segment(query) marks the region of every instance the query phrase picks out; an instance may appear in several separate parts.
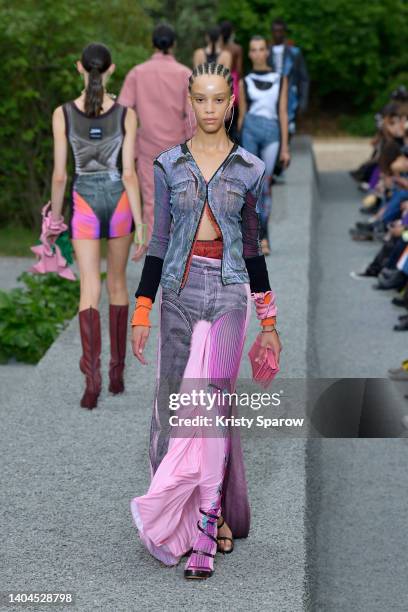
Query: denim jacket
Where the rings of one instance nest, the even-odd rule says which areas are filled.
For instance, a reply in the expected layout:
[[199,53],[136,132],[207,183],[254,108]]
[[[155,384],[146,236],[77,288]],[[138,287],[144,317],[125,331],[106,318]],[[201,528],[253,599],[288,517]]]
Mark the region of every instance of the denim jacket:
[[222,232],[223,248],[221,272],[223,284],[250,282],[245,259],[263,257],[259,237],[259,205],[265,173],[265,163],[238,145],[234,146],[227,158],[207,183],[185,143],[173,147],[161,153],[154,161],[154,176],[155,198],[153,234],[146,255],[164,259],[163,263],[160,284],[165,288],[172,289],[180,294],[183,275],[192,248],[206,200]]

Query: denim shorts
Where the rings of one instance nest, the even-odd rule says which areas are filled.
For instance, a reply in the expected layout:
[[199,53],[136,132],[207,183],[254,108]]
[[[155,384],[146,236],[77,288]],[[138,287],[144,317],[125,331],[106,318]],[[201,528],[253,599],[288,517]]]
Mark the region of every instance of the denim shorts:
[[95,239],[121,237],[132,233],[135,227],[131,208],[125,188],[119,174],[110,172],[94,172],[96,173],[80,174],[75,177],[72,190],[71,213],[69,225],[70,238],[75,239]]

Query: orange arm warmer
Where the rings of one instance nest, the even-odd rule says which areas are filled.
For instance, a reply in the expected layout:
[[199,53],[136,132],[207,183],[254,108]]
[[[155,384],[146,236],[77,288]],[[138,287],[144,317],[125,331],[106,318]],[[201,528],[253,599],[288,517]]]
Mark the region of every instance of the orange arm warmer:
[[135,309],[131,321],[131,327],[141,325],[151,327],[151,324],[149,320],[149,314],[152,307],[152,299],[144,296],[139,296],[136,301]]

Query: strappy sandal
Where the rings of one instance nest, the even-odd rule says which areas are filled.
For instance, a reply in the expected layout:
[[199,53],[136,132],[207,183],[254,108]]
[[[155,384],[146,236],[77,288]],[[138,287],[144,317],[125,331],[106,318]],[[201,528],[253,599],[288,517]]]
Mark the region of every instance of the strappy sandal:
[[[233,552],[234,548],[234,540],[231,538],[227,536],[217,536],[217,541],[220,540],[229,540],[231,543],[231,548],[230,548],[226,550],[218,545],[217,546],[217,552],[220,552],[224,554],[229,554]],[[216,525],[218,529],[222,527],[224,525],[225,521],[223,517],[222,518],[222,522],[220,525]]]
[[[204,558],[206,557],[214,559],[215,555],[206,551],[193,547],[191,554],[187,562],[184,572],[184,577],[188,579],[205,579],[212,576],[213,570],[211,561]],[[199,530],[217,545],[218,545],[217,539],[206,531],[200,524],[198,520],[197,525]],[[212,524],[217,523],[218,516],[207,513],[200,508],[199,511],[210,519],[215,519],[207,521]],[[200,565],[193,565],[189,567],[190,563],[192,563],[193,554],[201,556]],[[207,567],[205,565],[207,560]]]

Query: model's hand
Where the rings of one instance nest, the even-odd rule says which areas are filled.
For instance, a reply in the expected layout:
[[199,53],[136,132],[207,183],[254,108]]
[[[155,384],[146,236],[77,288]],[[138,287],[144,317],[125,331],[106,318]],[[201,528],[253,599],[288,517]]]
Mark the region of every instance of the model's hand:
[[289,166],[289,165],[291,158],[290,154],[289,149],[282,149],[280,153],[280,161],[285,169],[286,168]]
[[131,260],[136,262],[140,260],[145,254],[147,251],[147,247],[146,245],[138,244],[134,244],[133,251],[131,258]]
[[142,325],[137,325],[132,327],[132,349],[134,354],[141,363],[145,365],[149,363],[144,358],[143,352],[150,332],[150,327]]
[[278,333],[276,329],[268,332],[261,332],[261,338],[260,343],[261,347],[258,358],[256,360],[258,363],[262,363],[266,357],[266,349],[271,348],[275,355],[277,363],[279,366],[280,354],[282,347]]

